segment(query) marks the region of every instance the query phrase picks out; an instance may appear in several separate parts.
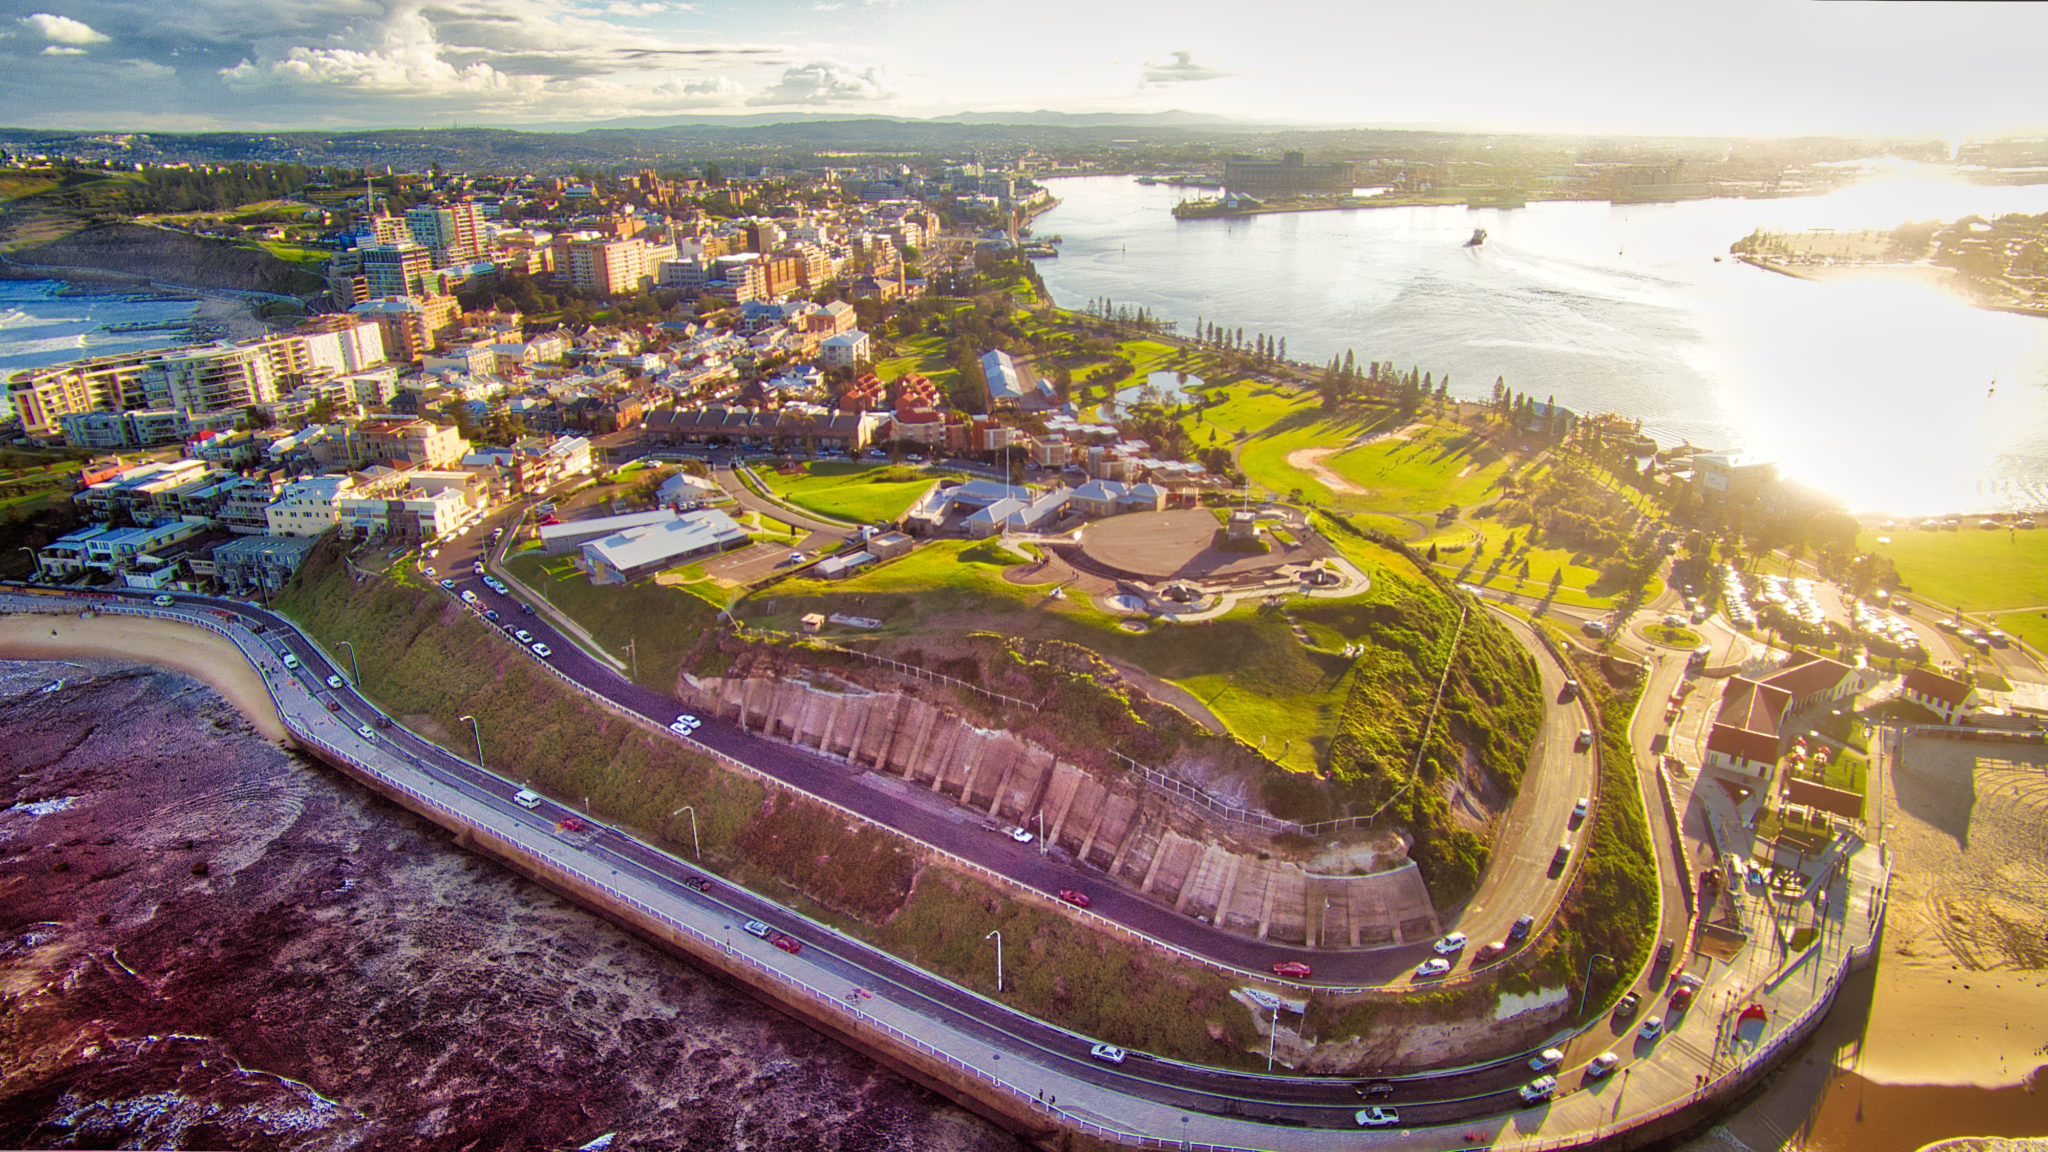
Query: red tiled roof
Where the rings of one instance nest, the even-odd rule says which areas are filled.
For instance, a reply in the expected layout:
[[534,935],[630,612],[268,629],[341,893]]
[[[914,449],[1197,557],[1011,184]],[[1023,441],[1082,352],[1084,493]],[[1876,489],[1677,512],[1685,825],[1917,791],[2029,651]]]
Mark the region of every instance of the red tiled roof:
[[1731,677],[1724,691],[1707,746],[1709,750],[1760,762],[1775,762],[1779,754],[1781,722],[1793,699],[1792,694],[1784,688],[1742,677]]
[[1973,686],[1941,675],[1924,668],[1916,667],[1907,673],[1902,684],[1903,690],[1940,701],[1951,706],[1962,705],[1975,690]]
[[1796,652],[1787,666],[1763,680],[1762,685],[1787,691],[1793,701],[1805,700],[1834,688],[1855,671],[1851,666],[1834,660]]

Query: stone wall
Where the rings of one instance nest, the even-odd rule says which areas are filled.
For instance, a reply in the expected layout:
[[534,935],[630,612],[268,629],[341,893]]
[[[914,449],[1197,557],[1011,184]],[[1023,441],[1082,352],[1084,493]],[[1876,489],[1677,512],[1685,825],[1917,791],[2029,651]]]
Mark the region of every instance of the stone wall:
[[797,678],[687,679],[683,690],[698,709],[760,732],[924,787],[999,824],[1041,830],[1049,845],[1103,871],[1109,878],[1193,916],[1249,937],[1332,948],[1390,947],[1439,935],[1436,912],[1414,863],[1362,874],[1316,874],[1300,862],[1277,859],[1260,833],[1224,822],[1129,779],[1105,778],[1060,759],[1053,751],[1000,731],[979,728],[939,705],[917,697],[835,685],[829,688]]

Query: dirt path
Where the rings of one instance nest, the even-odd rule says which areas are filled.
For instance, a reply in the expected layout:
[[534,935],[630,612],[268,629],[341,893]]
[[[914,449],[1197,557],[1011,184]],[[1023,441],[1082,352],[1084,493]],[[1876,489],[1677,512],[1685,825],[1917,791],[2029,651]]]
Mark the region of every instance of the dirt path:
[[1418,423],[1408,425],[1395,430],[1361,438],[1343,446],[1298,449],[1288,454],[1285,459],[1288,466],[1310,474],[1321,484],[1338,494],[1369,495],[1371,490],[1356,485],[1323,465],[1322,461],[1335,454],[1387,440],[1409,440],[1414,431],[1425,426]]

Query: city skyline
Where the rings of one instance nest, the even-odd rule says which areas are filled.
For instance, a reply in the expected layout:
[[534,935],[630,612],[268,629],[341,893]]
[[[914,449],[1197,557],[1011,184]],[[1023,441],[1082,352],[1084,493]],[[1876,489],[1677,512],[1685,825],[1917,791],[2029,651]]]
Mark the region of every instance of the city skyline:
[[926,117],[968,112],[1154,113],[1173,109],[1265,123],[1455,127],[1464,130],[1725,135],[2010,135],[2041,131],[2042,115],[2027,98],[2028,47],[2048,30],[2048,13],[2030,4],[1816,4],[1766,0],[1656,13],[1599,0],[1559,11],[1498,3],[1446,6],[1337,6],[1290,0],[1251,13],[1214,3],[1094,5],[1048,0],[1024,15],[983,0],[813,0],[768,2],[644,0],[198,0],[172,7],[122,0],[30,0],[0,22],[0,121],[12,126],[158,132],[540,125],[563,129],[614,119],[786,113]]

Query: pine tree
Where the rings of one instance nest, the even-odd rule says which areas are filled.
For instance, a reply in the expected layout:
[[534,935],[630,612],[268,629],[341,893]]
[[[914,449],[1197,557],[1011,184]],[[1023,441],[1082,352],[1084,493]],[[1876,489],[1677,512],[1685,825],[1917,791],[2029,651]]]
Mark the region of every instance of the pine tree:
[[1287,358],[1286,341],[1284,336],[1279,339],[1277,358],[1280,362],[1285,362]]

